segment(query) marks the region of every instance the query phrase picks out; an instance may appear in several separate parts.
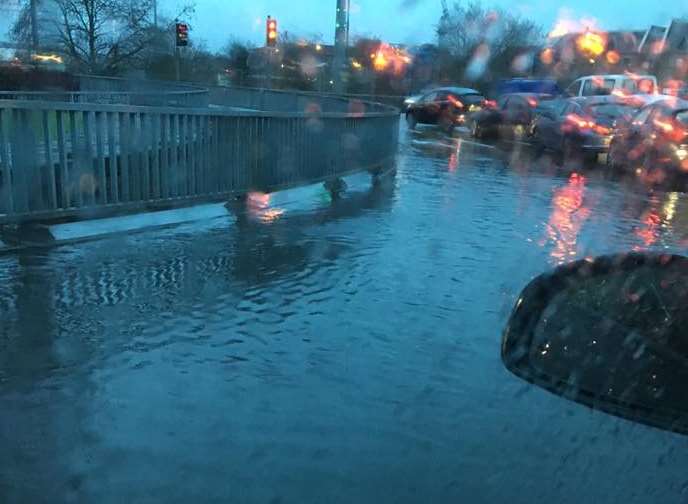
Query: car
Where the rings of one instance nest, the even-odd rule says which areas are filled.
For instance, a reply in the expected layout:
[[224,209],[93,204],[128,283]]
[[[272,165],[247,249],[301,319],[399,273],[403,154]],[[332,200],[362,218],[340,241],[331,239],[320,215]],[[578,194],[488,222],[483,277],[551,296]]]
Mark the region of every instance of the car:
[[418,95],[413,95],[406,98],[403,102],[401,111],[405,114],[409,109],[411,105],[415,104],[416,103],[421,99],[423,95],[421,94],[416,94]]
[[445,131],[450,131],[457,125],[463,124],[468,113],[479,111],[484,107],[485,97],[478,91],[470,88],[448,87],[433,89],[427,93],[418,101],[410,105],[406,113],[406,118],[409,128],[413,129],[418,124],[433,124],[440,125]]
[[554,79],[538,79],[514,78],[499,81],[493,94],[498,97],[508,94],[521,93],[527,93],[546,94],[554,96],[562,95],[562,90]]
[[585,97],[607,95],[627,96],[628,95],[650,95],[658,93],[657,77],[650,75],[622,74],[610,74],[608,75],[590,75],[581,77],[572,82],[566,89],[565,94],[570,97]]
[[473,137],[477,139],[492,138],[502,138],[525,137],[529,127],[533,121],[535,112],[542,102],[553,99],[553,95],[532,93],[515,93],[502,96],[494,105],[475,112],[470,115],[467,122]]
[[539,109],[531,127],[531,136],[534,143],[540,150],[549,149],[561,154],[566,159],[576,158],[581,154],[586,161],[596,160],[598,155],[608,151],[614,129],[618,121],[626,121],[637,112],[638,107],[622,99],[612,96],[598,96],[600,97],[563,99],[551,102],[551,106]]
[[662,179],[679,177],[688,171],[688,101],[675,98],[671,98],[654,102],[644,107],[631,119],[619,124],[611,142],[607,162],[610,168],[616,171],[652,172]]

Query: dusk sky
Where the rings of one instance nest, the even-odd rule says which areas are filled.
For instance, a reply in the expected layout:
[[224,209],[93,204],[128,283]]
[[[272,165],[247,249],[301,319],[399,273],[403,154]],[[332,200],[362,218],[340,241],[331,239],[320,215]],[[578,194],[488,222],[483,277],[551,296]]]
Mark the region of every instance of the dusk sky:
[[[269,14],[278,19],[280,29],[302,36],[321,36],[324,42],[329,43],[333,40],[336,0],[196,0],[196,13],[191,21],[194,29],[191,36],[203,38],[211,48],[220,48],[231,36],[258,44],[263,42],[265,17]],[[658,2],[652,3],[645,0],[578,0],[574,2],[561,2],[554,0],[527,0],[521,1],[495,0],[482,2],[487,6],[500,6],[533,19],[549,30],[562,15],[573,19],[592,18],[597,20],[600,27],[608,29],[645,29],[649,23],[666,24],[676,12],[675,4]],[[435,26],[441,14],[441,0],[352,0],[351,25],[351,35],[374,35],[393,43],[408,43],[431,42],[435,39]],[[172,15],[177,4],[181,4],[184,0],[159,0],[164,11]],[[688,4],[683,0],[678,3],[686,6],[688,12]]]
[[[195,40],[203,39],[211,49],[220,49],[231,37],[259,45],[263,43],[265,17],[269,14],[278,19],[280,30],[286,30],[296,35],[315,38],[319,36],[326,44],[333,41],[336,0],[195,0],[196,12],[190,20],[193,30],[191,35]],[[674,3],[649,2],[645,0],[579,0],[572,2],[552,0],[483,0],[483,6],[499,6],[535,20],[549,31],[561,17],[575,20],[590,18],[597,20],[599,27],[606,29],[644,29],[651,23],[665,25],[673,15],[688,13],[688,2],[681,0],[676,3],[686,7],[678,13]],[[363,35],[377,36],[389,42],[414,44],[435,41],[435,26],[441,14],[441,0],[352,0],[351,25],[352,36]],[[16,9],[5,4],[0,11],[0,38],[7,39],[7,29]],[[172,17],[180,6],[190,0],[159,0],[161,12]]]

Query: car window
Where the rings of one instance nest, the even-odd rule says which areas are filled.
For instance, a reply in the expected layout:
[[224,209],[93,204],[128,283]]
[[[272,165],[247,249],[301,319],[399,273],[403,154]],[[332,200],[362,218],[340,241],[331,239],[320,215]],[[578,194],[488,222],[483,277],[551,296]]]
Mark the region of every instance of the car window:
[[592,105],[586,108],[586,112],[587,112],[593,115],[604,115],[612,117],[616,116],[632,114],[635,110],[633,106],[613,103],[606,103],[604,104],[598,104]]
[[642,110],[633,118],[632,123],[637,126],[642,125],[646,123],[651,113],[654,111],[655,107],[649,106]]
[[511,111],[520,111],[525,110],[528,106],[524,98],[519,96],[513,96],[510,100],[506,108]]
[[474,93],[468,93],[470,94],[465,94],[458,96],[459,99],[464,102],[470,104],[474,104],[482,102],[485,99],[482,95]]
[[565,104],[565,105],[561,110],[561,115],[564,116],[571,114],[576,114],[581,115],[582,111],[580,106],[579,105],[575,103],[570,102]]
[[580,92],[581,84],[582,86],[582,81],[578,80],[580,81],[576,81],[567,88],[567,93],[571,96],[578,96]]
[[683,125],[688,126],[688,110],[681,110],[683,111],[679,111],[676,115],[675,118],[679,123]]
[[438,92],[431,92],[423,97],[422,102],[423,103],[431,103],[437,100],[438,94]]
[[591,78],[585,80],[582,91],[582,96],[593,96],[610,95],[615,85],[615,79]]
[[650,94],[655,92],[655,85],[653,80],[649,78],[625,78],[622,83],[622,89],[627,92],[631,94]]

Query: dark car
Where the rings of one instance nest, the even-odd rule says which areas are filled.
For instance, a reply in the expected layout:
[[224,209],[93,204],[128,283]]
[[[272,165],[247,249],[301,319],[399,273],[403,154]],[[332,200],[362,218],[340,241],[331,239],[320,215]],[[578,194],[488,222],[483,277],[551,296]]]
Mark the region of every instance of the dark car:
[[688,101],[674,98],[657,101],[644,107],[630,120],[620,124],[611,143],[608,158],[608,165],[614,169],[629,169],[634,171],[641,170],[647,173],[653,172],[664,177],[672,178],[678,175],[688,172]]
[[542,102],[553,99],[551,95],[547,95],[528,93],[517,93],[502,96],[493,106],[484,108],[470,115],[468,122],[473,137],[477,139],[489,138],[505,138],[524,137],[535,116],[535,112]]
[[417,102],[409,104],[406,116],[409,127],[413,128],[418,124],[436,124],[447,130],[451,130],[457,125],[463,124],[468,113],[480,110],[484,107],[485,99],[478,91],[468,88],[446,87],[432,90],[424,95]]
[[595,160],[599,154],[607,152],[612,138],[613,131],[618,122],[626,122],[637,112],[638,107],[624,100],[611,96],[600,97],[564,99],[552,101],[549,106],[540,108],[531,128],[531,134],[534,144],[542,149],[549,149],[562,154],[566,158],[574,158],[582,155],[587,161]]

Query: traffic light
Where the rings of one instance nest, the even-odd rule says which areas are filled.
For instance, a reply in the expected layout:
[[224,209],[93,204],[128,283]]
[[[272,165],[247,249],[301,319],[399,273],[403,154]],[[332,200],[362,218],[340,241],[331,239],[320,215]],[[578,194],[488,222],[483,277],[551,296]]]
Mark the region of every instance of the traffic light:
[[185,23],[176,23],[176,47],[184,47],[188,45],[188,25]]
[[278,34],[277,29],[277,21],[268,16],[267,20],[266,31],[266,47],[276,47],[277,43]]

